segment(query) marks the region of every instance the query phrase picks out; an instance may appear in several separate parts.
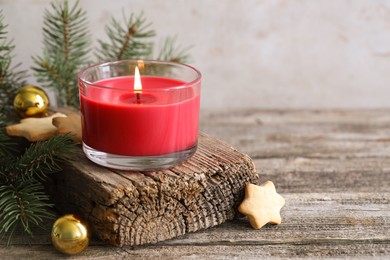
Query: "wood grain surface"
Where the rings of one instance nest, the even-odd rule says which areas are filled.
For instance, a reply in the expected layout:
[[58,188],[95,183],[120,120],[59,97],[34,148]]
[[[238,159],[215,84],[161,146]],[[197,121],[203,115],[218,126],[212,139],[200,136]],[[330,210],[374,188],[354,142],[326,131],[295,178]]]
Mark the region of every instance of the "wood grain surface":
[[[252,229],[244,217],[212,228],[184,235],[177,238],[152,245],[121,247],[112,247],[94,238],[88,249],[81,254],[70,258],[92,259],[227,259],[294,258],[347,258],[388,259],[390,255],[390,109],[372,109],[370,110],[256,110],[204,113],[201,118],[201,130],[223,140],[252,157],[262,181],[270,180],[274,182],[277,190],[287,201],[281,212],[282,218],[282,225],[267,225],[259,230]],[[22,236],[17,237],[13,246],[7,248],[3,244],[0,248],[0,258],[9,259],[41,259],[66,258],[50,245],[49,231],[37,231],[35,239],[29,247]]]

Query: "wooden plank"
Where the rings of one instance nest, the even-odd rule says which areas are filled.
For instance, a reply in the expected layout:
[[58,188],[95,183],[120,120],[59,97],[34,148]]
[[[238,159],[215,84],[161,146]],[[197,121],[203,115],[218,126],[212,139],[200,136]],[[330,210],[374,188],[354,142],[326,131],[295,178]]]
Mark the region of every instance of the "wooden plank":
[[[121,248],[108,246],[98,240],[93,240],[92,245],[79,256],[88,259],[98,258],[111,259],[125,258],[144,259],[154,259],[158,258],[179,259],[193,258],[200,259],[229,259],[290,258],[353,258],[386,259],[390,257],[390,152],[390,109],[356,110],[251,110],[230,112],[206,113],[202,115],[202,130],[225,141],[238,149],[247,153],[253,158],[261,181],[270,180],[274,181],[278,192],[286,199],[286,205],[282,210],[282,224],[277,226],[268,225],[259,230],[253,230],[244,217],[209,229],[183,235],[177,238],[145,246],[128,246]],[[50,244],[47,232],[39,231],[32,247],[26,246],[26,242],[19,237],[15,246],[11,248],[0,247],[0,254],[10,259],[31,258],[56,258],[61,257]]]
[[369,192],[390,192],[390,159],[378,158],[352,158],[346,159],[310,158],[299,157],[286,159],[282,158],[270,159],[255,159],[254,161],[262,181],[269,179],[274,181],[277,185],[279,192],[295,192],[300,193],[305,192],[309,193],[334,192],[343,192],[348,190],[352,193]]
[[[178,238],[153,245],[121,248],[111,247],[95,242],[81,255],[86,258],[91,258],[100,256],[113,257],[123,256],[150,259],[155,258],[159,252],[164,257],[178,258],[185,256],[199,257],[203,259],[207,257],[219,257],[219,259],[228,259],[235,256],[256,257],[265,257],[269,256],[288,257],[323,256],[329,254],[335,257],[350,256],[384,256],[390,253],[390,231],[389,193],[384,194],[380,193],[375,194],[363,193],[356,195],[348,193],[322,193],[316,194],[295,193],[291,194],[283,194],[287,202],[286,207],[282,209],[283,223],[277,226],[269,225],[259,230],[252,229],[246,219],[239,219],[214,228],[184,235]],[[18,248],[15,258],[28,255],[34,250],[35,256],[56,257],[61,256],[54,248],[35,243],[32,249],[28,247]],[[11,251],[12,247],[6,250],[0,248],[0,254]]]
[[66,257],[55,252],[50,247],[40,246],[35,246],[18,248],[12,247],[9,249],[16,251],[12,256],[5,255],[6,259],[14,260],[27,259],[111,259],[115,260],[120,259],[203,259],[221,259],[228,260],[232,259],[287,258],[306,258],[310,259],[317,258],[329,258],[333,259],[337,258],[372,259],[387,259],[389,250],[387,246],[372,240],[356,242],[338,240],[331,243],[322,242],[317,240],[313,243],[306,242],[296,243],[286,241],[286,243],[281,242],[273,244],[267,244],[255,245],[251,244],[243,245],[239,245],[230,242],[226,242],[222,245],[214,244],[210,244],[198,246],[189,245],[167,246],[151,245],[147,247],[131,248],[116,248],[98,247],[90,246],[89,249],[78,256],[72,257]]
[[352,156],[359,157],[369,156],[389,156],[389,145],[390,139],[388,132],[390,125],[390,118],[389,111],[378,110],[346,111],[342,110],[334,111],[311,111],[301,110],[297,111],[250,110],[234,113],[206,114],[201,121],[201,127],[205,131],[224,140],[234,146],[256,158],[295,157],[321,157],[344,158]]

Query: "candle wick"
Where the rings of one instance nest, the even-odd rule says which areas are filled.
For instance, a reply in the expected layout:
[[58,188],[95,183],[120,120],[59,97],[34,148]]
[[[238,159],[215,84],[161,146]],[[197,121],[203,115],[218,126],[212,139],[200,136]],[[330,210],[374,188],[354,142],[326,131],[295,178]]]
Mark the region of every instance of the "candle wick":
[[136,93],[136,100],[138,104],[141,103],[141,97],[140,93]]

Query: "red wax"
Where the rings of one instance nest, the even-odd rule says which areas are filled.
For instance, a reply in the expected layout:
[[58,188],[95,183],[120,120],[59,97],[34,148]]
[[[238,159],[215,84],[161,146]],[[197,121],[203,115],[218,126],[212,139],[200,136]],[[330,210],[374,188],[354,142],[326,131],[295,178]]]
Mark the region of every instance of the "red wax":
[[89,86],[80,96],[82,120],[83,142],[87,145],[97,150],[112,154],[132,156],[150,156],[167,154],[184,150],[196,145],[198,133],[199,104],[200,100],[199,90],[187,87],[171,89],[176,86],[184,86],[184,82],[166,78],[142,76],[142,92],[138,102],[133,90],[134,77],[120,77],[108,79],[93,83],[102,87]]

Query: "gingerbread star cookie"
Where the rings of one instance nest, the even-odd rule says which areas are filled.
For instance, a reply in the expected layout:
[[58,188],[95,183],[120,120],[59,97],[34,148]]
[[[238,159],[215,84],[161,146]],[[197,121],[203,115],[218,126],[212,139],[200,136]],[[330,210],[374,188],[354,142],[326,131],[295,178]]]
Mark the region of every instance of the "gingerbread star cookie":
[[259,186],[250,183],[246,185],[245,190],[245,197],[243,201],[240,205],[238,209],[241,213],[247,216],[252,227],[258,229],[268,223],[277,224],[281,223],[280,209],[284,206],[285,202],[284,198],[276,192],[275,186],[272,181],[267,181]]
[[19,136],[24,137],[31,142],[41,141],[46,140],[56,134],[57,129],[52,123],[52,119],[58,117],[66,117],[66,115],[60,113],[56,113],[51,116],[40,118],[30,118],[22,119],[19,124],[16,124],[5,127],[8,135],[13,136]]
[[76,142],[81,143],[82,137],[81,123],[81,119],[80,115],[73,113],[71,113],[66,116],[68,117],[59,117],[53,118],[52,122],[55,127],[57,127],[57,134],[62,135],[69,133],[73,134],[72,140]]

